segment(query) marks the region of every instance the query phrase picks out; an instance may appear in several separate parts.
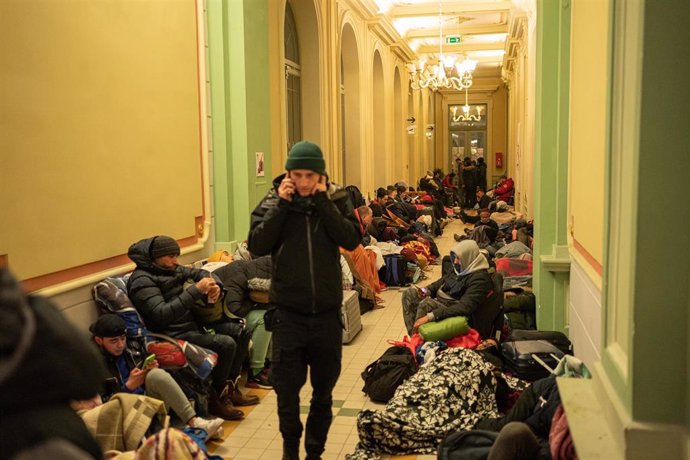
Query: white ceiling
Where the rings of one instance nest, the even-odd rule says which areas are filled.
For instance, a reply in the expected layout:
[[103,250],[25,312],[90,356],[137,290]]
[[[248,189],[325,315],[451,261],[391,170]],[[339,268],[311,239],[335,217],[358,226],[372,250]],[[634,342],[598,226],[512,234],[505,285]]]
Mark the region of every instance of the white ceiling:
[[[416,55],[416,58],[431,61],[437,60],[439,53],[439,32],[443,35],[442,51],[444,55],[454,54],[460,60],[466,58],[478,61],[477,70],[499,75],[503,61],[506,40],[508,36],[511,8],[515,4],[510,0],[445,0],[440,3],[441,21],[439,23],[439,0],[374,0],[379,10],[378,13],[384,16]],[[447,44],[446,39],[450,36],[460,36],[460,44]]]

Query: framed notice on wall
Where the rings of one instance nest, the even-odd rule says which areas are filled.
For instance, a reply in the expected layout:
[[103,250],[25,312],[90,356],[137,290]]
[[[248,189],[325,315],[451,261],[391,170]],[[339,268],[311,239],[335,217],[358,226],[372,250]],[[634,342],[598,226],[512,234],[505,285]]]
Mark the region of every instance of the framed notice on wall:
[[264,153],[262,152],[256,152],[256,176],[258,177],[262,177],[265,175],[264,162]]

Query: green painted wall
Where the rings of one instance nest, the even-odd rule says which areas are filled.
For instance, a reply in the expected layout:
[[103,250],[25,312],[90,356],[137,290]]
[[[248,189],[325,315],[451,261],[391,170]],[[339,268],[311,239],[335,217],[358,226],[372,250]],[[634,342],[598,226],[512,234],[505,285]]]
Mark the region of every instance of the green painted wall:
[[546,270],[540,258],[544,256],[567,259],[567,211],[569,80],[570,20],[570,1],[539,0],[537,4],[537,39],[536,106],[534,174],[535,206],[534,287],[537,300],[538,328],[544,330],[564,330],[567,305],[567,294],[568,272],[553,272]]
[[635,270],[633,327],[631,333],[633,356],[632,368],[633,398],[632,415],[635,420],[683,424],[690,427],[690,370],[688,366],[690,298],[689,287],[690,234],[687,230],[690,214],[688,187],[690,183],[690,131],[688,127],[690,100],[690,93],[687,89],[687,77],[690,67],[687,48],[690,41],[690,28],[686,27],[690,16],[690,3],[685,0],[667,0],[663,6],[648,0],[644,8],[642,84],[640,102],[638,202],[636,238],[633,242],[636,251]]
[[268,6],[266,1],[250,0],[207,0],[208,43],[209,49],[210,109],[214,175],[214,205],[216,246],[229,247],[246,238],[249,227],[249,218],[251,212],[270,185],[270,170],[266,171],[267,177],[256,177],[256,152],[263,152],[266,168],[271,164],[271,127],[269,122],[268,59]]

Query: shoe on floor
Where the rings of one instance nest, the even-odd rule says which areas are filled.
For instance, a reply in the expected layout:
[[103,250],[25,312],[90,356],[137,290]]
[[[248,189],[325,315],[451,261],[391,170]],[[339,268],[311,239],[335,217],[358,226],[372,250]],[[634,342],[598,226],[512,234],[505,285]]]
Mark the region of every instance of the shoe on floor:
[[209,398],[208,409],[209,413],[225,420],[241,420],[245,417],[243,412],[234,408],[227,395],[227,390],[222,397],[214,393],[211,394]]
[[228,389],[229,399],[234,406],[246,406],[255,405],[259,403],[259,397],[255,395],[244,395],[240,390],[237,384],[233,382],[228,382]]
[[204,429],[207,433],[206,442],[210,439],[222,439],[223,435],[223,426],[224,420],[220,418],[216,418],[206,419],[199,417],[195,417],[192,421],[191,426],[195,428],[200,428]]
[[269,390],[273,388],[271,383],[269,379],[268,368],[264,368],[257,374],[248,378],[245,386],[248,388],[263,389],[267,389]]

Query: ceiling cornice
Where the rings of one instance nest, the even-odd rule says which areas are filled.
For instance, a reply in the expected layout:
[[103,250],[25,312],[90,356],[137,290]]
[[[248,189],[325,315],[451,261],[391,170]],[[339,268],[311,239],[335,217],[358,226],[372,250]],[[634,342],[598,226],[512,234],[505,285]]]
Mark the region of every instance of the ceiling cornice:
[[[491,34],[508,33],[508,24],[493,24],[489,25],[465,25],[445,27],[446,35],[478,35]],[[426,29],[412,29],[405,34],[405,38],[409,39],[418,38],[433,38],[438,37],[440,31],[438,27],[434,28]]]
[[[487,43],[481,43],[469,44],[465,43],[455,44],[444,44],[443,49],[444,53],[449,53],[456,54],[476,51],[503,50],[505,45],[502,41],[501,42]],[[438,53],[439,49],[439,45],[423,45],[418,48],[417,54],[431,54]]]
[[[458,1],[444,2],[442,6],[443,16],[447,15],[475,13],[507,12],[511,10],[512,2],[508,0],[504,1],[491,3],[469,3]],[[439,11],[438,5],[432,4],[419,4],[417,5],[408,5],[395,7],[388,13],[394,17],[403,17],[426,16],[438,15]]]

